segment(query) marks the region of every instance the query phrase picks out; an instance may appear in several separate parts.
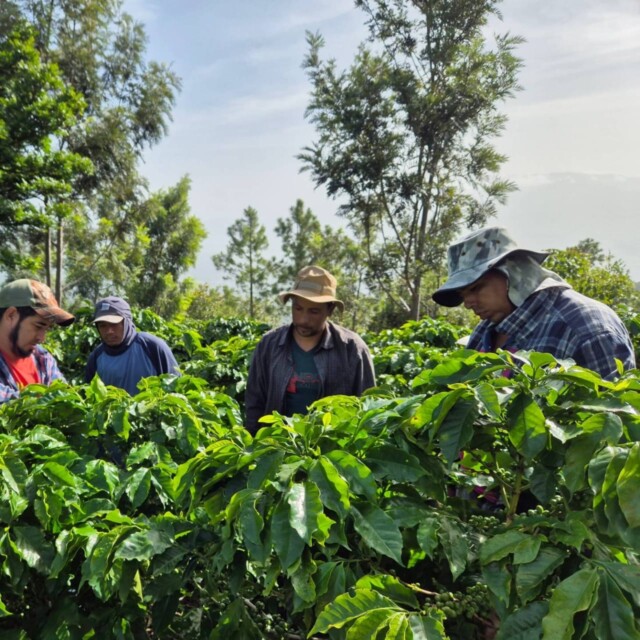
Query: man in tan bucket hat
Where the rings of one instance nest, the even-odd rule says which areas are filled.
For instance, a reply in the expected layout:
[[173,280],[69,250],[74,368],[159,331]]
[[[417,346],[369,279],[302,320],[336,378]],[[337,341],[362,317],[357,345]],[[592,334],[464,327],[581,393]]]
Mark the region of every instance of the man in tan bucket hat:
[[375,385],[374,368],[369,350],[359,335],[330,321],[334,309],[344,310],[344,303],[336,298],[337,281],[329,272],[318,266],[313,265],[302,268],[292,289],[278,294],[283,304],[291,299],[292,323],[272,330],[262,338],[255,351],[251,362],[245,397],[246,428],[253,433],[257,432],[259,418],[275,411],[288,416],[297,413],[306,413],[310,404],[317,399],[332,395],[361,395],[364,390]]
[[499,227],[488,227],[472,233],[448,247],[449,279],[431,296],[436,303],[449,307],[463,304],[481,318],[466,346],[481,351],[491,351],[501,348],[511,351],[525,350],[549,353],[559,359],[571,359],[579,365],[597,372],[604,378],[610,379],[618,376],[617,359],[625,370],[635,368],[634,350],[628,331],[613,310],[601,303],[578,293],[557,274],[541,266],[548,254],[519,247],[506,229]]

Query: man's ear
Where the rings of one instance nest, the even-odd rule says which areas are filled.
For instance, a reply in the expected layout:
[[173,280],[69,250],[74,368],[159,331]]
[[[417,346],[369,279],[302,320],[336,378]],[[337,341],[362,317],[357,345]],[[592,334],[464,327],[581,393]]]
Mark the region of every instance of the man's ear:
[[333,302],[329,302],[328,304],[327,302],[328,315],[331,316],[336,306],[337,305]]
[[0,320],[4,320],[5,319],[11,322],[13,322],[16,318],[19,319],[20,315],[18,310],[15,306],[11,306],[6,308]]

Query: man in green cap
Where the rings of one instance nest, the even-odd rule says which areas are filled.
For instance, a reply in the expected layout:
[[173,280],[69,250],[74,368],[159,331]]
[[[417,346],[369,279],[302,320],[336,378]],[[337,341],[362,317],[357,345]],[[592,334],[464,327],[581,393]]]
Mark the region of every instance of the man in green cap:
[[51,290],[44,284],[32,279],[20,279],[5,284],[0,290],[0,404],[17,397],[21,389],[29,384],[36,383],[48,385],[55,379],[64,379],[53,356],[42,347],[47,331],[55,324],[66,326],[74,322],[75,316],[60,308]]

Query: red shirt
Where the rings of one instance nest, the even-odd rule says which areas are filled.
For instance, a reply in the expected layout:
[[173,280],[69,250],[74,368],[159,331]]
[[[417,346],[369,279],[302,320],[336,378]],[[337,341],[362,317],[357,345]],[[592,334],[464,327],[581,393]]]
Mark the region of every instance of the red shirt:
[[36,365],[34,357],[32,355],[22,358],[16,358],[3,351],[1,352],[16,383],[19,389],[21,389],[29,384],[36,383],[40,383],[41,381]]

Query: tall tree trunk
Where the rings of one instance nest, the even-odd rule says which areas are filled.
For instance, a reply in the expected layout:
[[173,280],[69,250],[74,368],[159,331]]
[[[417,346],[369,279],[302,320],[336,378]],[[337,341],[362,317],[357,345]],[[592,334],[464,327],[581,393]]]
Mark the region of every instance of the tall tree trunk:
[[62,304],[62,271],[64,247],[64,242],[63,219],[59,217],[57,232],[57,243],[56,266],[56,278],[55,295],[59,304]]
[[413,279],[413,289],[411,292],[411,297],[410,320],[420,320],[421,292],[422,276],[419,272]]
[[52,244],[52,238],[51,229],[49,226],[46,231],[45,246],[45,260],[44,269],[45,281],[48,286],[51,286],[51,266]]

